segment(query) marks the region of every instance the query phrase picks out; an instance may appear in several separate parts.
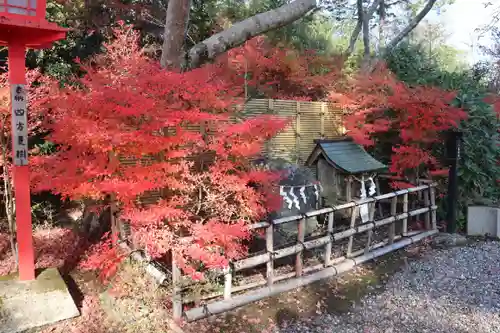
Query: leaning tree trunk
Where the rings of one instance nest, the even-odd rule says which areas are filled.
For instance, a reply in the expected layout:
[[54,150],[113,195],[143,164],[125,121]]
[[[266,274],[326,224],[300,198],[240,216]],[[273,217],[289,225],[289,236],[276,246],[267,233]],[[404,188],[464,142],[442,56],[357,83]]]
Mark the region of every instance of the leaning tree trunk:
[[[418,14],[409,22],[407,26],[388,43],[382,48],[379,51],[373,59],[367,55],[366,40],[368,37],[364,30],[363,38],[365,49],[363,62],[362,71],[366,73],[375,69],[378,61],[384,58],[389,53],[405,38],[409,35],[433,7],[437,0],[427,0],[426,4]],[[359,5],[363,1],[358,1],[358,23],[351,37],[351,42],[349,46],[348,53],[354,48],[354,45],[362,28],[364,29],[367,25],[367,20],[369,21],[377,8],[376,6],[385,6],[384,2],[379,0],[375,0],[369,10],[363,12]],[[385,15],[385,8],[379,8]]]
[[363,37],[363,45],[364,49],[363,56],[363,62],[365,62],[369,61],[370,55],[371,54],[370,47],[370,29],[369,24],[371,17],[364,11],[363,7],[362,0],[358,0],[357,2],[358,6],[358,16],[362,23]]
[[428,0],[426,4],[422,10],[418,13],[416,17],[411,20],[407,26],[388,43],[379,56],[380,59],[384,57],[401,42],[404,38],[410,34],[421,21],[429,12],[433,7],[437,0]]
[[373,16],[379,6],[381,2],[381,0],[375,0],[370,6],[366,12],[365,12],[361,17],[360,12],[358,7],[358,19],[357,24],[351,36],[349,45],[347,51],[345,52],[347,56],[350,56],[354,51],[354,49],[360,33],[363,27],[363,21],[362,17],[366,17],[369,21]]
[[204,63],[215,58],[218,55],[230,49],[240,45],[249,39],[253,37],[281,27],[289,24],[301,18],[312,10],[316,8],[316,0],[296,0],[293,2],[282,6],[276,9],[261,13],[234,24],[229,28],[221,32],[215,34],[203,41],[193,46],[189,52],[189,67],[193,68],[198,67]]

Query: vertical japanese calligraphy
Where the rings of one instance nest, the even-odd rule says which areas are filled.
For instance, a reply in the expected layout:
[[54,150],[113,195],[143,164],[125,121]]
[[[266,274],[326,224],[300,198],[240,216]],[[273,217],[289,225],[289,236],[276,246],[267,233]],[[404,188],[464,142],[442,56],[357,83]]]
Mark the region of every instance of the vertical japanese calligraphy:
[[21,84],[14,84],[11,89],[12,99],[12,121],[13,159],[14,165],[23,166],[28,164],[28,135],[27,112],[27,103],[25,86]]

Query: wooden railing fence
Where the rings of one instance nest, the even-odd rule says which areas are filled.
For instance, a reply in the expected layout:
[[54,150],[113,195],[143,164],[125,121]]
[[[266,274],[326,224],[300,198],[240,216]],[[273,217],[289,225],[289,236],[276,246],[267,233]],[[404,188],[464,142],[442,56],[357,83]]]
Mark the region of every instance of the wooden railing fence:
[[[309,212],[303,215],[292,216],[253,224],[251,230],[265,229],[265,252],[236,261],[219,273],[224,276],[224,290],[204,296],[205,304],[183,311],[184,305],[193,302],[191,298],[183,293],[181,286],[189,279],[181,274],[174,261],[172,266],[173,298],[173,319],[184,319],[191,321],[227,311],[243,305],[323,279],[337,275],[347,271],[359,264],[421,240],[437,232],[436,220],[435,183],[392,192],[374,197]],[[297,223],[297,239],[293,245],[275,249],[273,238],[276,228],[287,223]],[[253,269],[265,264],[265,278],[253,282],[235,285],[233,281],[238,274],[245,270]],[[327,223],[323,233],[305,237],[306,218],[323,217]],[[276,260],[294,255],[294,270],[280,275],[275,268]],[[304,258],[305,251],[323,247],[322,259],[319,264],[308,265]],[[335,211],[350,210],[351,218],[349,225],[339,229],[335,222]],[[424,230],[409,231],[408,221],[411,217],[423,217]],[[422,207],[408,210],[409,197],[412,193],[424,198]],[[376,205],[383,203],[390,207],[389,216],[375,219]],[[368,205],[369,221],[364,224],[358,220],[361,205]],[[388,226],[387,237],[379,242],[374,239],[374,232],[384,226]],[[354,241],[363,234],[361,249],[356,250],[353,246],[360,243]],[[344,250],[333,249],[343,241],[348,241]],[[401,222],[397,233],[397,222]]]

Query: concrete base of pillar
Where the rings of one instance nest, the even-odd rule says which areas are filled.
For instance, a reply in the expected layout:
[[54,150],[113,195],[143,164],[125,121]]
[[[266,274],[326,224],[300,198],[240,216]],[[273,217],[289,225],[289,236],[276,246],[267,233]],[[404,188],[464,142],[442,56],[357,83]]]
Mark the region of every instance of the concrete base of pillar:
[[19,281],[16,274],[0,277],[0,332],[5,333],[17,333],[30,329],[55,323],[67,319],[79,316],[79,312],[70,293],[65,283],[57,269],[50,268],[43,271],[32,281]]

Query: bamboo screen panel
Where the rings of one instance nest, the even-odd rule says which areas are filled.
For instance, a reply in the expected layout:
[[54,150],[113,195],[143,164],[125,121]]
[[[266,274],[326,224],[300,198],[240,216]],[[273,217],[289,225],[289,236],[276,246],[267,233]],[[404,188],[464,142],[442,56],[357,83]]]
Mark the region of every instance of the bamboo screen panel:
[[346,133],[343,127],[342,110],[333,107],[326,102],[315,102],[284,100],[255,99],[248,102],[245,107],[245,116],[255,116],[261,114],[273,114],[277,116],[287,118],[291,121],[288,127],[283,130],[266,144],[265,153],[268,157],[275,158],[282,158],[292,162],[296,162],[303,165],[314,147],[314,140],[318,139],[338,137]]
[[[343,126],[343,115],[342,110],[333,106],[326,102],[316,102],[285,100],[253,99],[247,102],[241,113],[241,117],[245,118],[265,114],[271,114],[291,120],[289,125],[273,138],[267,142],[264,148],[263,154],[270,158],[280,158],[303,165],[314,148],[314,140],[319,139],[325,139],[337,137],[345,134],[345,130]],[[148,192],[138,200],[143,204],[155,203],[161,196],[162,190]],[[136,160],[132,158],[120,157],[121,163],[128,165],[135,164]],[[190,126],[189,130],[197,130],[196,126]],[[145,157],[143,163],[151,158]]]

